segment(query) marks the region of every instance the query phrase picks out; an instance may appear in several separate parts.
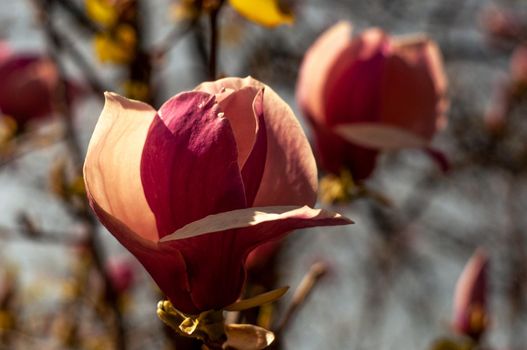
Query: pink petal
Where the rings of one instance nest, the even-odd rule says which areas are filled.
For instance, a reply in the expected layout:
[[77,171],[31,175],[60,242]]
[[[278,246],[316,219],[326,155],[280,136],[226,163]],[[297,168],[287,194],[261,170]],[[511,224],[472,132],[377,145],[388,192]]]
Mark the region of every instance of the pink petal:
[[263,115],[263,87],[257,86],[236,84],[240,79],[227,78],[227,84],[206,82],[197,87],[194,91],[203,91],[211,94],[215,94],[221,109],[223,110],[233,129],[238,151],[238,164],[241,170],[246,194],[247,204],[251,206],[259,188],[265,164],[267,149],[267,138],[265,125],[265,121]]
[[424,37],[419,37],[413,40],[394,40],[393,53],[388,59],[382,85],[382,96],[381,113],[383,122],[406,129],[429,141],[437,129],[438,120],[444,114],[446,107],[445,93],[446,89],[446,80],[439,51],[435,43]]
[[265,167],[267,155],[267,129],[265,124],[263,98],[264,91],[262,88],[255,97],[252,105],[254,114],[257,118],[257,132],[255,141],[251,152],[242,169],[242,174],[247,202],[248,206],[252,206],[261,183]]
[[208,92],[234,91],[249,87],[264,89],[264,115],[267,132],[267,157],[262,181],[254,202],[254,206],[281,205],[295,205],[314,204],[316,199],[317,181],[316,165],[309,144],[301,127],[289,106],[269,87],[250,77],[243,78],[227,78],[201,84],[195,89]]
[[266,279],[262,274],[268,274],[269,264],[272,260],[277,254],[279,252],[283,242],[280,240],[274,240],[259,246],[250,252],[247,258],[245,266],[248,273],[248,278],[251,279],[251,273],[256,279],[261,278]]
[[12,51],[8,43],[4,41],[0,41],[0,64],[12,54]]
[[221,110],[225,113],[225,117],[229,120],[235,137],[238,151],[238,164],[241,170],[250,154],[256,139],[256,133],[258,128],[257,121],[257,117],[254,113],[253,108],[253,102],[259,90],[257,88],[248,86],[236,91],[229,90],[220,95],[222,99],[217,98]]
[[312,118],[318,123],[332,125],[342,122],[349,122],[355,120],[367,120],[378,119],[378,103],[380,95],[380,77],[384,68],[385,55],[388,48],[388,38],[380,29],[371,29],[352,39],[352,23],[342,21],[333,26],[320,36],[306,53],[300,71],[297,86],[297,100],[304,113]]
[[265,124],[267,131],[267,156],[265,168],[260,186],[254,202],[254,206],[287,205],[314,205],[318,186],[317,169],[312,150],[302,128],[290,107],[270,88],[266,86],[263,95]]
[[162,244],[170,244],[179,249],[185,258],[192,294],[192,300],[197,307],[203,310],[214,308],[220,308],[233,302],[238,298],[245,278],[244,262],[249,252],[259,245],[281,237],[292,230],[306,227],[340,225],[352,223],[349,219],[343,217],[338,214],[319,209],[312,209],[308,207],[298,207],[286,206],[278,207],[248,208],[212,215],[187,225],[161,240]]
[[[271,225],[287,225],[293,223],[300,226],[287,230],[289,231],[297,228],[306,227],[338,225],[350,224],[354,222],[340,214],[322,209],[313,209],[307,206],[300,207],[296,206],[271,206],[267,207],[256,207],[241,209],[210,215],[200,220],[192,222],[179,229],[173,233],[162,238],[159,242],[166,242],[186,239],[212,233],[241,228],[256,227],[263,227],[264,224]],[[250,240],[257,242],[264,240],[276,239],[271,231],[257,236],[244,238],[245,241]]]
[[[325,91],[327,80],[330,79],[330,72],[337,63],[343,52],[349,48],[352,34],[352,25],[348,22],[341,21],[333,26],[322,34],[306,52],[300,68],[296,91],[297,91],[297,101],[302,110],[313,118],[319,123],[325,123]],[[347,61],[342,64],[349,64],[352,62]]]
[[332,130],[320,124],[313,123],[317,160],[322,168],[329,172],[339,175],[343,169],[348,169],[351,173],[354,180],[362,180],[368,178],[372,173],[375,167],[378,154],[378,151],[371,149],[362,147],[347,141]]
[[333,130],[339,135],[350,142],[361,146],[374,149],[385,150],[404,148],[418,148],[428,146],[428,141],[413,133],[402,128],[385,125],[377,123],[355,123],[353,124],[344,124],[336,126]]
[[511,56],[510,61],[510,75],[514,82],[520,82],[524,84],[527,82],[527,46],[523,45],[518,45],[514,50]]
[[488,287],[487,283],[488,275],[489,263],[487,255],[482,249],[478,249],[474,254],[466,265],[457,283],[455,292],[453,313],[454,325],[458,331],[466,333],[471,333],[470,324],[470,312],[474,306],[480,307],[482,311],[486,311]]
[[157,242],[158,237],[154,216],[146,200],[141,181],[140,166],[141,156],[149,128],[156,115],[156,111],[148,105],[141,102],[130,100],[113,93],[105,93],[106,102],[93,133],[88,149],[84,167],[84,176],[87,193],[98,206],[107,213],[127,226],[133,232],[145,239]]
[[160,109],[149,130],[143,150],[141,164],[141,178],[146,198],[155,216],[160,239],[190,222],[198,220],[208,215],[246,207],[244,188],[237,160],[238,156],[234,136],[228,120],[221,113],[213,95],[201,92],[185,92],[177,95],[166,102]]
[[189,313],[199,313],[190,296],[186,264],[182,255],[179,251],[170,245],[163,244],[161,246],[156,243],[141,237],[132,231],[123,223],[99,206],[97,202],[90,198],[92,207],[103,225],[117,238],[122,245],[134,255],[149,273],[164,294],[170,299],[172,303],[178,310]]
[[389,47],[389,40],[385,33],[375,28],[364,32],[349,42],[348,47],[341,52],[336,62],[329,72],[325,85],[324,95],[322,97],[325,104],[325,123],[330,126],[343,123],[364,122],[374,122],[381,119],[380,110],[382,76],[384,75]]

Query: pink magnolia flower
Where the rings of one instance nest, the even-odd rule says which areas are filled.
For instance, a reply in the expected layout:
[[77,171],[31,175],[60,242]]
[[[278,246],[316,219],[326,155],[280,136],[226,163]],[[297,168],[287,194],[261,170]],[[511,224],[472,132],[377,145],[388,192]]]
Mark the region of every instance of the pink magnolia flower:
[[[55,64],[47,57],[36,54],[20,54],[12,52],[5,43],[0,46],[0,75],[1,79],[0,90],[0,110],[1,114],[7,115],[15,119],[17,123],[22,125],[30,120],[37,119],[50,115],[54,110],[54,103],[56,91],[60,85],[60,78]],[[69,97],[73,99],[73,94],[75,93],[73,85],[68,84],[68,89]]]
[[297,99],[300,107],[313,126],[321,165],[328,171],[337,173],[344,167],[350,169],[355,178],[366,178],[374,168],[377,151],[410,147],[427,147],[436,130],[446,122],[443,113],[446,106],[444,99],[446,80],[439,51],[435,43],[424,36],[406,39],[391,37],[378,28],[370,29],[353,38],[351,23],[340,22],[322,34],[306,53],[301,67],[297,88]]
[[245,278],[245,260],[250,251],[263,243],[278,239],[293,229],[316,226],[350,224],[349,220],[337,214],[308,207],[315,203],[317,182],[316,168],[310,147],[300,126],[290,108],[272,89],[249,77],[244,79],[230,78],[202,84],[192,91],[180,93],[164,103],[158,111],[146,104],[111,93],[106,93],[106,102],[90,142],[84,168],[86,188],[92,206],[103,225],[129,250],[136,256],[177,309],[190,315],[212,309],[219,309],[233,302],[239,297]]
[[479,15],[479,21],[491,43],[500,46],[506,47],[507,43],[502,41],[522,42],[527,30],[525,13],[520,12],[513,9],[491,5],[483,8]]
[[523,84],[527,84],[527,45],[518,45],[514,50],[511,56],[510,63],[510,72],[511,78],[514,82]]
[[488,316],[487,311],[488,276],[489,261],[487,255],[482,249],[478,249],[467,263],[457,283],[454,297],[453,320],[453,327],[455,331],[473,338],[474,339],[479,339],[486,329]]
[[115,290],[119,294],[124,293],[131,289],[134,284],[136,279],[136,275],[134,265],[127,257],[111,257],[107,262],[105,267],[106,271]]

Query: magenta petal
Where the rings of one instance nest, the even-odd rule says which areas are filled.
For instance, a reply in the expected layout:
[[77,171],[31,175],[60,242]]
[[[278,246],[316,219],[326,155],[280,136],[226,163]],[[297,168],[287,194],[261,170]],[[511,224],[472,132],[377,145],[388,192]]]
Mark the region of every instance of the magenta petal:
[[187,272],[189,279],[192,302],[199,311],[214,309],[219,309],[234,302],[239,296],[245,279],[244,262],[244,256],[233,252],[236,235],[223,232],[216,234],[206,235],[180,240],[161,243],[161,246],[173,247],[182,254],[187,264]]
[[177,309],[189,313],[196,313],[199,311],[193,303],[190,297],[186,265],[183,256],[178,250],[167,244],[159,245],[151,241],[142,238],[133,232],[123,223],[105,211],[90,198],[90,203],[100,221],[117,239],[121,244],[133,254],[149,273],[159,287],[166,295]]
[[381,119],[381,84],[385,69],[388,53],[388,39],[384,33],[377,29],[372,29],[363,33],[352,41],[347,49],[342,52],[337,64],[329,71],[328,78],[324,92],[326,122],[329,127],[342,123],[350,123],[364,121],[376,121]]
[[238,297],[241,291],[245,277],[244,263],[249,252],[261,244],[278,239],[295,229],[319,226],[343,225],[353,223],[349,219],[325,210],[306,207],[282,206],[284,207],[270,207],[250,208],[212,215],[184,227],[163,240],[160,245],[170,244],[179,249],[183,255],[187,264],[187,268],[193,303],[201,310],[214,309],[219,309],[235,301]]
[[197,90],[210,93],[215,95],[221,110],[223,111],[230,124],[233,131],[237,146],[238,154],[238,164],[241,170],[250,154],[256,139],[256,134],[258,127],[258,122],[257,117],[254,113],[253,103],[258,92],[259,88],[248,86],[241,89],[233,91],[230,89],[224,89],[226,91],[214,93],[209,91]]
[[185,92],[177,95],[165,103],[160,109],[150,128],[143,151],[141,163],[141,177],[146,199],[155,216],[160,239],[186,224],[212,214],[246,207],[246,203],[243,184],[237,161],[238,154],[233,133],[229,123],[220,112],[214,96],[201,92]]
[[256,96],[253,103],[253,107],[254,113],[257,117],[258,129],[253,147],[242,169],[242,175],[245,188],[245,193],[248,206],[252,206],[260,185],[265,166],[267,153],[267,134],[264,114],[263,95],[264,89],[261,89]]
[[354,180],[363,180],[369,177],[373,172],[379,152],[375,150],[350,143],[325,126],[318,124],[311,119],[313,124],[313,128],[315,139],[315,154],[321,167],[327,171],[337,175],[344,169],[348,169],[351,173]]
[[457,282],[454,298],[453,321],[454,328],[459,332],[477,339],[485,330],[485,324],[475,328],[471,321],[472,313],[479,308],[479,312],[483,312],[485,318],[487,312],[488,282],[489,259],[485,251],[480,248],[474,254],[467,263],[462,273]]

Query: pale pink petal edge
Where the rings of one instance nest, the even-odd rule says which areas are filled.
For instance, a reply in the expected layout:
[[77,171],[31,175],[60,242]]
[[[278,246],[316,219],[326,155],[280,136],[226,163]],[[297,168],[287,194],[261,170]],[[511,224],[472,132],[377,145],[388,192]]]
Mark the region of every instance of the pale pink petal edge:
[[428,146],[429,142],[425,139],[415,134],[394,126],[380,125],[377,123],[356,123],[354,124],[345,124],[336,126],[334,131],[349,142],[365,147],[380,150],[395,150],[405,148],[420,148]]
[[186,225],[173,233],[162,238],[159,242],[165,242],[190,238],[205,234],[224,231],[239,228],[256,226],[263,223],[291,218],[308,219],[316,218],[319,219],[337,219],[342,221],[342,224],[351,224],[353,221],[339,214],[323,209],[314,209],[307,206],[273,206],[269,207],[258,207],[242,209],[211,215]]
[[132,231],[144,238],[153,241],[157,240],[157,230],[154,216],[146,200],[141,182],[140,167],[142,152],[147,136],[149,128],[157,113],[151,106],[141,102],[127,99],[115,93],[105,93],[105,104],[90,140],[84,165],[84,178],[87,192],[92,199],[105,211],[128,226]]

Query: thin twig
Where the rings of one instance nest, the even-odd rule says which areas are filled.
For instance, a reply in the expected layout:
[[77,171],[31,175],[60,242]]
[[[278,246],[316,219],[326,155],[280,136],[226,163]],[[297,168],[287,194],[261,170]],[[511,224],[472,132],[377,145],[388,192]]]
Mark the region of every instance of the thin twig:
[[219,52],[219,28],[218,24],[219,14],[221,10],[223,4],[223,0],[221,0],[216,8],[211,10],[209,16],[210,35],[209,56],[209,80],[216,80],[217,76],[217,64]]
[[83,56],[70,39],[60,33],[53,25],[53,23],[50,23],[49,28],[52,32],[53,36],[57,38],[56,43],[60,45],[60,49],[68,53],[72,60],[83,74],[88,84],[92,90],[98,97],[103,98],[104,91],[111,91],[110,87],[106,87],[90,64]]
[[22,136],[17,136],[16,140],[11,141],[15,144],[8,146],[13,148],[13,152],[6,155],[0,155],[0,169],[5,166],[18,159],[35,151],[39,151],[46,147],[55,145],[64,140],[63,135],[35,135],[32,133]]
[[[63,46],[60,42],[60,39],[53,30],[49,16],[49,10],[55,0],[32,0],[36,7],[38,16],[47,38],[50,56],[56,64],[61,83],[56,92],[56,96],[55,101],[57,110],[61,116],[65,127],[66,142],[68,146],[69,153],[74,163],[76,171],[81,171],[84,158],[82,148],[73,124],[72,112],[66,97],[66,86],[65,73],[59,59],[59,54]],[[118,295],[105,268],[103,251],[97,235],[97,222],[90,210],[86,198],[84,202],[77,210],[71,210],[82,223],[86,226],[87,232],[87,245],[91,254],[92,260],[95,268],[101,277],[104,283],[105,293],[106,299],[114,314],[115,335],[116,349],[122,350],[126,350],[126,340],[124,336],[124,327],[122,315],[118,303]]]
[[74,245],[80,242],[79,240],[71,239],[71,232],[47,231],[38,230],[37,234],[29,233],[26,229],[19,227],[14,227],[0,226],[0,235],[1,239],[10,239],[19,238],[33,241],[41,243],[49,243],[63,245]]
[[156,62],[162,60],[168,53],[172,49],[189,33],[193,30],[197,23],[198,17],[188,22],[183,26],[177,26],[156,46],[151,49],[151,56],[153,61]]
[[286,311],[275,332],[276,336],[283,333],[293,317],[303,304],[319,280],[327,271],[327,267],[325,263],[321,262],[316,262],[311,266],[309,271],[307,272],[295,291],[290,304]]
[[86,13],[75,3],[69,0],[56,0],[56,2],[74,18],[78,24],[82,26],[85,29],[94,34],[101,33],[101,28],[94,23],[91,19],[87,17]]

